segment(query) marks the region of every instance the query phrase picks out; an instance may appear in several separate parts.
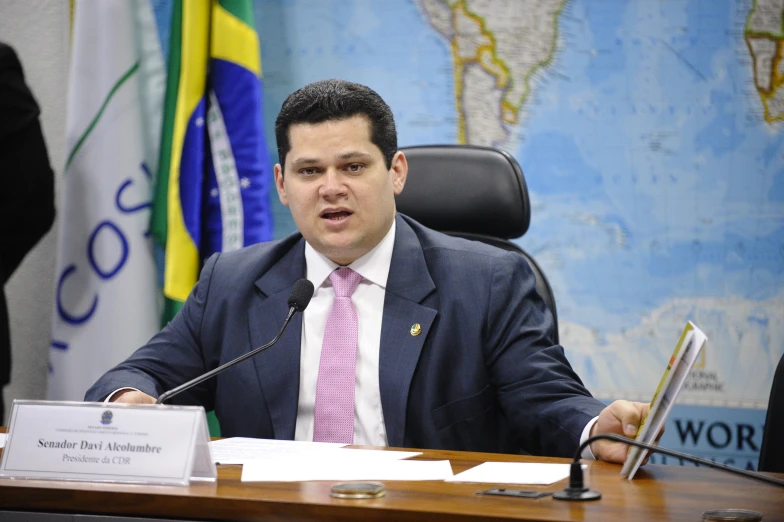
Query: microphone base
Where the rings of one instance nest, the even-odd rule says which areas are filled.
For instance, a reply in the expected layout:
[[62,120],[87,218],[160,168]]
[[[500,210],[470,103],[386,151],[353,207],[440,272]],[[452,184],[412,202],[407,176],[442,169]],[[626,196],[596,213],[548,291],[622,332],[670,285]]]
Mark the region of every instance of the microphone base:
[[563,490],[554,493],[553,498],[558,500],[577,501],[584,501],[597,500],[601,498],[601,493],[584,487],[582,488],[576,488],[568,487]]

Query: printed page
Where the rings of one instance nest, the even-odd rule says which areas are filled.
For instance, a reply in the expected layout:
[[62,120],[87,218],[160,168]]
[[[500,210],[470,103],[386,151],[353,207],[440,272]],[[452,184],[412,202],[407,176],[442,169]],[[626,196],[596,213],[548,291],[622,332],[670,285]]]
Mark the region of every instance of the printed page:
[[[666,419],[696,359],[707,341],[706,335],[695,325],[690,320],[685,327],[683,332],[651,402],[650,410],[639,429],[635,440],[650,444],[655,441],[656,436],[664,425]],[[649,451],[632,446],[620,474],[631,480]]]
[[248,461],[273,457],[287,456],[297,456],[303,454],[320,454],[324,452],[334,451],[342,448],[345,444],[310,442],[235,437],[210,442],[211,455],[214,461],[219,464],[243,464]]
[[284,458],[280,457],[251,461],[244,464],[241,478],[241,482],[252,482],[327,481],[380,480],[388,481],[397,480],[415,481],[426,480],[443,480],[453,477],[453,472],[449,461],[422,461],[350,458],[346,459],[343,455],[344,449],[330,453],[324,452],[317,458],[302,456]]
[[548,485],[569,477],[570,473],[570,464],[544,463],[500,462],[486,462],[446,479],[447,482],[468,482],[498,484],[533,485]]

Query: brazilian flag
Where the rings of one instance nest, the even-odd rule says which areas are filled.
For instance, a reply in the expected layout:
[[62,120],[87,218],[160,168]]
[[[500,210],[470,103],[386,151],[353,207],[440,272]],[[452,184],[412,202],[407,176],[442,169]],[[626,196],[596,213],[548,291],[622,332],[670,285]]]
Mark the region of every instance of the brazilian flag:
[[163,252],[163,291],[165,300],[164,325],[178,312],[197,280],[202,262],[215,252],[235,250],[244,246],[272,239],[272,215],[269,203],[269,185],[273,180],[263,129],[261,63],[258,37],[254,26],[251,0],[175,0],[172,13],[168,70],[159,165],[153,208],[151,233]]

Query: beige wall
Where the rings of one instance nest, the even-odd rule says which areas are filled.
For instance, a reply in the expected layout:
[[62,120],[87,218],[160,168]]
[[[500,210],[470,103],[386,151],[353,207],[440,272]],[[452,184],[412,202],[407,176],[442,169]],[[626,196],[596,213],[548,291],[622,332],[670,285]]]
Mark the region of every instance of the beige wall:
[[[58,186],[65,159],[65,131],[69,22],[69,0],[0,0],[0,39],[15,48],[24,68],[27,80],[41,108],[41,120],[51,163],[55,172]],[[54,292],[55,236],[58,222],[54,227],[27,257],[5,287],[9,309],[12,344],[12,371],[11,384],[4,389],[7,414],[14,398],[35,399],[45,397],[50,342],[52,298]],[[17,173],[3,173],[11,176]]]

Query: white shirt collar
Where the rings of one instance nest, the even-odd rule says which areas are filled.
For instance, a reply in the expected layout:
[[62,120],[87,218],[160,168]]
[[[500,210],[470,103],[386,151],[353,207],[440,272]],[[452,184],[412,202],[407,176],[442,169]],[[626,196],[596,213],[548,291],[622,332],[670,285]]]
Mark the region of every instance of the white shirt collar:
[[[366,280],[383,288],[386,287],[394,245],[396,226],[394,219],[391,227],[380,243],[367,253],[347,266],[358,273]],[[313,284],[315,288],[319,288],[333,271],[340,266],[315,250],[310,244],[306,242],[305,250],[306,270],[306,276]]]

